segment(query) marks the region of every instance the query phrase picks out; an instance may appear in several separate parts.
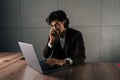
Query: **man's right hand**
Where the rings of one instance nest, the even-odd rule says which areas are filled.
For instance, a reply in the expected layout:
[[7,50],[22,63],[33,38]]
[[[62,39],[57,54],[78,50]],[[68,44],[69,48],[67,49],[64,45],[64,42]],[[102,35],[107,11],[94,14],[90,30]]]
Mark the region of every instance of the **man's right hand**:
[[53,26],[50,30],[49,34],[49,38],[50,38],[49,42],[51,45],[55,45],[54,44],[58,38],[58,33],[54,30]]

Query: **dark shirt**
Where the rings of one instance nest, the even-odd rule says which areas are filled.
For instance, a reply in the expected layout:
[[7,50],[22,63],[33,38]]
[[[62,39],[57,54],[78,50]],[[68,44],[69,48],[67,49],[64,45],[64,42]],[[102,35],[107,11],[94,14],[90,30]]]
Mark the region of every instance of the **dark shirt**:
[[[86,57],[85,52],[85,48],[83,38],[81,32],[78,31],[71,28],[67,28],[65,40],[65,43],[64,48],[62,48],[60,43],[60,39],[58,39],[54,45],[53,49],[52,47],[51,49],[48,45],[48,41],[43,51],[43,54],[45,58],[47,58],[51,55],[52,49],[53,51],[52,58],[60,59],[71,58],[73,60],[73,64],[76,64],[83,63]],[[48,40],[49,42],[49,37]]]

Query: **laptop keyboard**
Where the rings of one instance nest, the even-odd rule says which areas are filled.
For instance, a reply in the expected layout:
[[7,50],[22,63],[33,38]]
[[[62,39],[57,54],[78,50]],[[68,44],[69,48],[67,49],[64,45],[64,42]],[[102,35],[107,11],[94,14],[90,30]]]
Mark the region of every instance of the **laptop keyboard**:
[[40,60],[40,64],[43,70],[53,69],[57,69],[62,67],[57,65],[51,66],[46,63],[46,60]]
[[67,66],[62,66],[62,67],[57,65],[51,66],[46,63],[46,60],[40,60],[40,64],[41,66],[43,71],[46,72],[50,72],[59,70],[64,69],[69,67]]

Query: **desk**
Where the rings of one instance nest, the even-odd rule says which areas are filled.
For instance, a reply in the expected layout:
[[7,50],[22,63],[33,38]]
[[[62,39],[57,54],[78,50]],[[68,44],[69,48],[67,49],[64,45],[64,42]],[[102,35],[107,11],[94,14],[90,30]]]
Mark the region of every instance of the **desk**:
[[[85,64],[80,65],[72,67],[71,68],[59,71],[46,75],[44,75],[38,72],[27,65],[24,60],[22,60],[21,56],[23,55],[18,54],[17,59],[14,57],[14,61],[12,63],[8,63],[11,62],[12,61],[6,60],[5,60],[4,64],[8,64],[4,66],[1,65],[2,63],[3,65],[2,61],[5,56],[4,57],[2,53],[2,57],[0,56],[0,80],[120,80],[120,67],[117,66],[118,63],[100,63],[88,62]],[[17,54],[6,54],[9,59],[10,59],[11,55],[13,56],[12,57]],[[8,62],[6,61],[10,61]]]

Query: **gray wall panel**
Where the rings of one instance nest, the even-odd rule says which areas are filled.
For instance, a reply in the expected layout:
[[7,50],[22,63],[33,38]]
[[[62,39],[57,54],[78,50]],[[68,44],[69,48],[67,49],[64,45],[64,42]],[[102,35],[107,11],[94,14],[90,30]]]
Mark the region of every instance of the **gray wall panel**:
[[25,27],[44,27],[48,26],[45,21],[47,16],[48,16],[49,13],[54,10],[57,10],[57,0],[22,0],[22,10],[21,8],[22,14],[22,25]]
[[19,0],[3,0],[1,1],[0,2],[0,27],[10,27],[8,28],[13,27],[20,27],[20,9]]
[[100,0],[58,0],[58,9],[62,9],[63,10],[67,13],[69,18],[70,18],[71,24],[69,25],[74,26],[96,26],[100,25],[100,7],[101,3]]
[[43,57],[42,52],[43,52],[43,48],[44,48],[48,39],[48,36],[49,28],[24,28],[22,31],[22,41],[25,42],[33,44],[34,47],[36,52],[39,56],[39,58],[42,58]]
[[120,26],[115,26],[111,27],[109,26],[106,26],[102,27],[101,42],[101,60],[104,62],[120,62]]
[[120,0],[102,0],[102,25],[120,25]]
[[20,29],[17,28],[13,28],[9,29],[5,28],[4,29],[0,29],[0,36],[2,36],[2,38],[0,38],[0,51],[12,51],[10,52],[15,51],[17,52],[20,51],[20,50],[17,43],[20,39],[21,37],[20,33],[21,35]]

